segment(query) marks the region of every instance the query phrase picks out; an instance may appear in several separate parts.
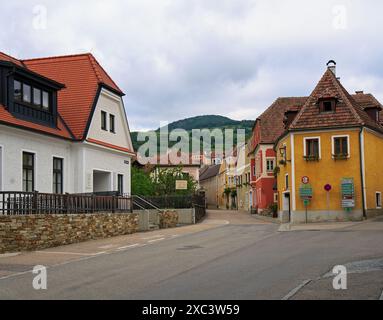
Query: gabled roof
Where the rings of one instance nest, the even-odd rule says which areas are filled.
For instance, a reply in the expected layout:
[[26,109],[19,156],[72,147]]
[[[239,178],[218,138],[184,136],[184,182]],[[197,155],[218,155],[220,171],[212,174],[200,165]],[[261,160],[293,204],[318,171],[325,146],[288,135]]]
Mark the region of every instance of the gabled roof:
[[209,179],[218,175],[220,170],[220,166],[222,165],[217,164],[219,165],[215,165],[209,166],[200,170],[200,172],[199,181],[203,181]]
[[[369,116],[364,110],[361,102],[357,102],[358,98],[351,96],[336,77],[334,73],[329,69],[327,69],[323,76],[292,123],[289,128],[291,130],[299,130],[323,128],[352,127],[367,126],[378,131],[383,132],[383,127],[372,119]],[[333,98],[337,99],[337,105],[334,113],[321,113],[318,106],[318,100],[324,98]]]
[[73,133],[76,139],[81,140],[85,138],[86,130],[91,114],[94,102],[100,85],[104,85],[122,95],[122,91],[118,87],[90,53],[84,54],[43,58],[36,59],[22,60],[22,63],[29,69],[46,77],[61,83],[65,84],[65,88],[59,91],[58,96],[58,111]]
[[[266,111],[257,118],[253,131],[252,141],[249,144],[249,148],[250,152],[254,151],[258,144],[274,144],[277,139],[285,132],[285,125],[283,120],[287,111],[298,112],[305,103],[308,97],[280,97],[274,101],[272,105],[266,109]],[[259,130],[257,131],[258,136],[255,135],[255,130]]]
[[77,140],[83,140],[92,114],[92,109],[100,87],[103,86],[119,95],[124,95],[121,90],[97,61],[92,54],[88,53],[75,55],[20,60],[1,52],[0,53],[0,61],[5,61],[13,64],[30,72],[34,72],[44,77],[66,86],[58,91],[58,111],[59,115],[57,123],[57,128],[53,128],[18,119],[13,116],[3,105],[0,105],[0,122],[6,124],[54,135],[59,137]]

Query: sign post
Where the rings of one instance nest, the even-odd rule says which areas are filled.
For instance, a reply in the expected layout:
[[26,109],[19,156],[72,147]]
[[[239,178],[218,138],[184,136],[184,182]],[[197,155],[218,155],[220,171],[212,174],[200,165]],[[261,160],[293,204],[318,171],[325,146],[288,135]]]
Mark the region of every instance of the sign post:
[[341,182],[342,203],[342,207],[348,212],[350,212],[355,206],[355,196],[354,179],[352,178],[343,178]]
[[305,208],[305,215],[306,223],[308,223],[308,207],[313,196],[313,191],[312,187],[309,183],[309,178],[305,176],[306,177],[302,177],[302,184],[299,189],[300,196],[302,201]]
[[324,189],[326,192],[327,208],[328,214],[330,211],[330,191],[332,190],[332,186],[330,184],[326,184],[324,187]]

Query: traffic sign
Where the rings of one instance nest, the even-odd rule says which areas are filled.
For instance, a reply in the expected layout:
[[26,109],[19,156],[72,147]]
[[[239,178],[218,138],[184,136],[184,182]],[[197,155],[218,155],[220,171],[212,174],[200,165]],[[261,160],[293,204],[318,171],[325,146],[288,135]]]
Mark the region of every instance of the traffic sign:
[[309,182],[310,181],[308,176],[303,176],[301,180],[303,184],[308,184]]

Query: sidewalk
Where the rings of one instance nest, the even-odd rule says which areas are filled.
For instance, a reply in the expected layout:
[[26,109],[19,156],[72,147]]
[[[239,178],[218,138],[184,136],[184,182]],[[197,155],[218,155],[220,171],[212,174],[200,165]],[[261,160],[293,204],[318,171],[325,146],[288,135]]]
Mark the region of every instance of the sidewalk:
[[278,231],[280,232],[299,231],[318,231],[337,230],[341,230],[345,229],[354,231],[373,230],[383,231],[383,217],[378,217],[376,218],[370,219],[362,221],[352,222],[351,221],[347,222],[330,222],[318,223],[298,224],[294,224],[286,223],[281,225]]

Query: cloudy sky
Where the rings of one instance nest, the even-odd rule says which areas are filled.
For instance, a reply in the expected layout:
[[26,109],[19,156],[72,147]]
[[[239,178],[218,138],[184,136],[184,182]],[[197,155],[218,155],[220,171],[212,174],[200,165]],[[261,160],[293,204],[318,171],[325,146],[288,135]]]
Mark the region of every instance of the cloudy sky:
[[202,114],[220,114],[236,119],[254,119],[279,96],[300,96],[309,94],[324,71],[326,62],[330,59],[338,61],[337,72],[349,92],[361,89],[373,93],[383,102],[383,43],[381,33],[383,29],[383,2],[378,0],[324,0],[320,1],[286,0],[117,0],[100,1],[94,0],[68,0],[64,1],[46,0],[0,0],[0,14],[8,19],[0,19],[0,51],[22,58],[92,52],[126,94],[125,103],[130,124],[132,130],[156,129],[161,121],[171,121]]

